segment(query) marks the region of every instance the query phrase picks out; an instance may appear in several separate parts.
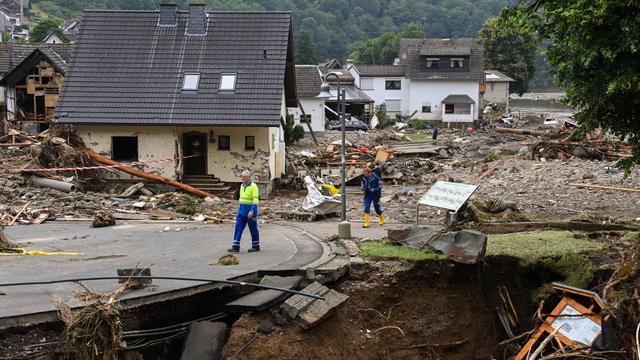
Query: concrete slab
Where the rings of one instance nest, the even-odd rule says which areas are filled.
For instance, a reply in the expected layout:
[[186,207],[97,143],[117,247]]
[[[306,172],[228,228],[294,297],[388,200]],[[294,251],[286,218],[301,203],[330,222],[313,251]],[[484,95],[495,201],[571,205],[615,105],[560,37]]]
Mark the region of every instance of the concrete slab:
[[[260,224],[262,252],[247,253],[250,243],[248,231],[244,234],[239,255],[240,264],[233,266],[218,266],[216,261],[229,248],[233,233],[233,225],[217,225],[174,223],[123,223],[107,228],[91,228],[89,222],[53,222],[40,225],[6,227],[4,231],[13,243],[28,250],[42,250],[52,252],[78,252],[82,255],[18,256],[5,256],[0,263],[0,283],[25,282],[97,276],[116,276],[117,268],[150,267],[154,276],[173,276],[218,279],[231,279],[278,267],[296,269],[305,264],[313,262],[323,255],[323,248],[317,240],[302,235],[301,230],[281,224]],[[56,319],[55,308],[50,298],[52,294],[59,296],[73,306],[83,305],[72,297],[72,292],[83,290],[79,285],[72,283],[46,285],[10,287],[0,287],[0,291],[4,292],[0,306],[0,328]],[[153,280],[157,287],[130,291],[123,296],[123,308],[137,306],[205,291],[221,285],[189,281]],[[117,280],[91,281],[83,283],[97,292],[111,292],[118,287]],[[39,314],[37,319],[24,320],[24,315]]]
[[221,354],[226,334],[226,324],[221,322],[192,322],[189,327],[189,331],[181,358],[181,360],[216,360],[221,359]]
[[303,311],[298,316],[298,320],[297,320],[304,329],[308,329],[321,321],[332,313],[332,311],[348,299],[348,296],[331,289],[323,295],[324,300],[315,300]]
[[[247,311],[260,311],[266,309],[271,305],[289,296],[289,294],[281,291],[273,290],[257,290],[232,302],[225,304],[230,311],[242,312]],[[302,279],[302,276],[290,276],[286,277],[276,276],[271,276],[267,275],[262,278],[260,284],[288,289],[292,289],[298,286]]]
[[[295,320],[299,313],[305,310],[310,304],[316,300],[316,299],[296,294],[287,299],[281,306],[280,308],[288,317]],[[322,296],[330,290],[318,282],[314,282],[300,291],[307,293]]]

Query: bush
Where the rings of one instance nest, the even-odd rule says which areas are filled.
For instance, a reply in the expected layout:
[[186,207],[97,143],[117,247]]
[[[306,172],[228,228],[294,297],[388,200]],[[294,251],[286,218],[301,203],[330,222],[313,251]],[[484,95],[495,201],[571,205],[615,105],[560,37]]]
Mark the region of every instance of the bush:
[[291,145],[304,137],[304,128],[300,125],[296,125],[292,115],[287,114],[286,121],[286,125],[284,129],[285,135],[285,145]]
[[183,195],[177,199],[176,204],[176,211],[182,214],[189,215],[194,215],[197,210],[197,204],[196,199],[189,195]]
[[414,119],[410,119],[407,123],[408,124],[410,128],[418,130],[427,129],[428,122],[425,120]]
[[376,106],[375,110],[375,114],[379,120],[379,124],[378,126],[381,130],[382,129],[386,127],[391,126],[395,124],[394,120],[388,116],[387,111],[386,104],[383,103],[383,104]]

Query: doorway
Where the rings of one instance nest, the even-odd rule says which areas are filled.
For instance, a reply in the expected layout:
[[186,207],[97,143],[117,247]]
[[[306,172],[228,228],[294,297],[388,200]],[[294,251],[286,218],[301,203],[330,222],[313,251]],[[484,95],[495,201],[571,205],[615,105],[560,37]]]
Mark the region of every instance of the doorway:
[[207,175],[207,134],[194,132],[195,133],[188,133],[183,135],[183,156],[195,156],[184,159],[183,164],[184,175]]

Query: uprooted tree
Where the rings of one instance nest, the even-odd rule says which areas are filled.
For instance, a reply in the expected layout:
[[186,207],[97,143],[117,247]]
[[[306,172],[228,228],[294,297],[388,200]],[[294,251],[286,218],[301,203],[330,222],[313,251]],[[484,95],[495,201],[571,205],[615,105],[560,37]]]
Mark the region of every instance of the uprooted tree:
[[621,161],[618,165],[628,171],[633,165],[640,164],[640,81],[640,23],[637,18],[640,11],[640,1],[601,0],[587,1],[563,0],[536,0],[528,5],[529,15],[528,20],[537,32],[541,40],[546,40],[550,43],[547,49],[547,61],[558,84],[566,89],[568,103],[578,109],[576,119],[581,125],[581,131],[585,133],[598,128],[604,129],[636,146],[634,157]]

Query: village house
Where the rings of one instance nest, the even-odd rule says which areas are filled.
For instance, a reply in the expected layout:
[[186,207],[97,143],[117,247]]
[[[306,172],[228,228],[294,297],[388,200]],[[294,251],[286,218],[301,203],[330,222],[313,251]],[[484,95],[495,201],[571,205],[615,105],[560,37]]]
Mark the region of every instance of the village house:
[[160,11],[86,11],[80,21],[80,29],[76,37],[76,51],[70,64],[61,99],[55,113],[57,123],[74,125],[88,147],[117,161],[138,161],[171,160],[146,166],[144,170],[185,182],[206,190],[216,189],[223,182],[240,182],[241,171],[248,168],[255,174],[259,183],[268,187],[285,172],[285,149],[283,127],[287,107],[297,106],[290,12],[207,12],[204,5],[190,5],[189,11],[178,11],[176,5],[162,5]]
[[483,99],[485,105],[491,103],[502,106],[506,111],[509,106],[510,83],[515,81],[514,79],[496,70],[485,70],[485,78],[486,88]]
[[52,44],[57,44],[64,43],[64,40],[53,31],[51,30],[49,30],[47,35],[42,41],[43,43]]
[[350,67],[350,71],[360,88],[375,101],[376,106],[385,104],[389,115],[399,114],[405,116],[412,115],[418,119],[447,123],[467,123],[479,120],[479,108],[482,104],[482,95],[484,91],[484,71],[483,48],[473,39],[462,38],[458,39],[400,39],[400,56],[393,65],[363,66]]
[[289,114],[293,116],[295,123],[303,126],[305,132],[309,132],[309,123],[314,133],[321,133],[325,131],[325,99],[317,97],[320,92],[320,87],[322,81],[319,70],[317,65],[296,65],[296,83],[297,95],[299,102],[298,106],[289,108]]
[[72,56],[73,46],[68,44],[43,44],[25,45],[5,43],[0,45],[0,93],[4,106],[5,112],[2,118],[8,121],[16,128],[31,132],[39,132],[49,127],[54,119],[53,112],[57,104],[60,92],[63,85],[68,62]]
[[15,25],[27,25],[29,22],[31,14],[31,0],[0,0],[0,10],[15,20]]

